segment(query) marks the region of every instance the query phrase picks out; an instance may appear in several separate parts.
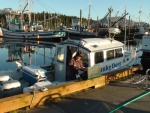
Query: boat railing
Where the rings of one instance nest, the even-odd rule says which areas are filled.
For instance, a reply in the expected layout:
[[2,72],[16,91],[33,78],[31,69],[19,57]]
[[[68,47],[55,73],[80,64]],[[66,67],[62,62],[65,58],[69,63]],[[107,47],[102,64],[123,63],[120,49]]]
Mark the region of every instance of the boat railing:
[[149,89],[150,89],[150,88],[148,88],[148,80],[150,77],[148,73],[150,70],[150,69],[147,69],[146,72],[146,89]]
[[133,40],[121,41],[125,44],[125,48],[123,49],[130,51],[138,51],[140,49],[140,45],[139,47],[138,45],[134,39]]

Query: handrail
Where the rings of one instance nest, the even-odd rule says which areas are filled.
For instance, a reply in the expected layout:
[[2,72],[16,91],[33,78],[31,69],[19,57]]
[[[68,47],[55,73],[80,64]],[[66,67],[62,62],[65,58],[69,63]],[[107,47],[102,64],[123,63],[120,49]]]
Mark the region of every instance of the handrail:
[[150,69],[147,69],[146,74],[146,89],[148,89],[148,73],[150,70]]

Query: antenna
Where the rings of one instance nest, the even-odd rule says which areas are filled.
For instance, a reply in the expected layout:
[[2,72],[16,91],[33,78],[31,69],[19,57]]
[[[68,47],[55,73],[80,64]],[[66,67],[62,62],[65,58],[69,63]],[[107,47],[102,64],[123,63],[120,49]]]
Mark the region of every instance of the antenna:
[[141,5],[140,9],[139,14],[140,12],[139,19],[139,27],[140,25],[140,20],[142,9],[141,11],[142,7]]
[[90,22],[90,18],[91,14],[90,16],[91,8],[91,4],[92,0],[90,0],[89,6],[89,10],[88,19],[88,29],[89,31]]
[[[108,24],[108,31],[109,31],[111,24],[111,13],[113,10],[111,6],[110,8],[108,8],[109,15]],[[110,35],[110,31],[109,34],[109,39],[111,36]]]

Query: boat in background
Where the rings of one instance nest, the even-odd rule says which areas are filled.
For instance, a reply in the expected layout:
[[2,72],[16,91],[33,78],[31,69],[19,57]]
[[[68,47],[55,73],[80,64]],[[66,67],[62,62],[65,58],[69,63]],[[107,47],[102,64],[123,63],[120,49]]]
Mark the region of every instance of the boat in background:
[[[24,8],[19,10],[14,13],[10,11],[10,12],[5,15],[6,17],[6,22],[8,26],[8,28],[6,29],[1,29],[0,32],[2,32],[2,37],[5,38],[19,39],[23,39],[25,38],[27,40],[50,40],[50,41],[54,39],[52,38],[59,38],[57,39],[64,38],[66,35],[66,33],[62,31],[54,31],[46,30],[48,31],[44,30],[44,29],[41,23],[45,21],[39,22],[35,22],[35,21],[33,22],[31,18],[31,14],[29,6],[30,7],[31,7],[30,4],[31,6],[31,1],[27,0],[29,1],[25,1],[25,6]],[[28,10],[28,18],[26,21],[24,18],[24,14],[23,14],[27,7],[28,7],[27,12]],[[52,17],[48,19],[46,19],[46,21],[54,18],[57,18],[57,16],[53,17]],[[21,3],[20,6],[22,5]]]
[[140,27],[138,32],[134,33],[134,36],[132,36],[136,39],[142,39],[143,36],[150,36],[150,27]]
[[88,38],[86,37],[91,38],[97,37],[97,33],[95,32],[89,32],[86,26],[81,27],[83,26],[79,25],[81,24],[79,20],[80,19],[72,19],[72,28],[64,28],[66,27],[59,26],[59,29],[66,32],[66,37],[71,38],[79,38],[77,39],[82,38]]
[[3,35],[2,37],[6,39],[10,39],[14,40],[12,39],[16,40],[16,39],[31,40],[46,41],[55,42],[59,42],[63,40],[67,39],[66,34],[66,32],[62,31],[55,31],[47,32],[49,31],[45,32],[16,32],[7,30],[3,30]]

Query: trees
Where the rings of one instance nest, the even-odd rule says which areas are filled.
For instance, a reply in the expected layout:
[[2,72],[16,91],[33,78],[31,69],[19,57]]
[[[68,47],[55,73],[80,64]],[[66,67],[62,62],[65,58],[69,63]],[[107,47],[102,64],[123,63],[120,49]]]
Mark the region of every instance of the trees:
[[7,27],[6,23],[6,19],[4,14],[0,14],[0,25],[1,27],[5,27],[6,28]]
[[[47,20],[46,23],[45,21],[46,25],[45,24],[46,28],[53,30],[57,29],[57,25],[58,27],[61,23],[62,24],[67,27],[70,28],[72,23],[72,19],[74,18],[78,18],[80,17],[72,16],[62,15],[54,13],[51,13],[45,12],[44,11],[40,13],[39,12],[35,13],[31,13],[31,22],[33,22],[37,23],[41,21],[43,21],[43,22],[40,23],[44,26],[44,15],[45,15],[45,19],[49,19],[50,18],[58,15],[58,17],[56,18],[54,18],[50,20]],[[6,22],[5,14],[0,14],[0,26],[5,27],[9,26],[7,25]],[[29,21],[28,18],[28,14],[26,13],[24,13],[24,22],[28,22]],[[85,24],[87,21],[87,19],[84,18],[83,21]]]

